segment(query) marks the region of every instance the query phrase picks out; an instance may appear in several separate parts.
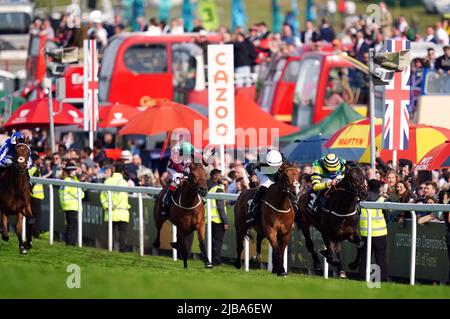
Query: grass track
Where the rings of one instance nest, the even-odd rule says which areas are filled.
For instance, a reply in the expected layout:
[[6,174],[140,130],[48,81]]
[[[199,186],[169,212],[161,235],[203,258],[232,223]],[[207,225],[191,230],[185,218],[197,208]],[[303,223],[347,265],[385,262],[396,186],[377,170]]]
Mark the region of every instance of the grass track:
[[[297,274],[290,274],[288,278],[280,278],[261,270],[253,270],[248,273],[236,270],[231,266],[227,265],[205,270],[201,262],[189,260],[189,270],[183,270],[181,261],[174,262],[168,257],[145,256],[141,257],[134,253],[121,254],[98,249],[69,247],[59,243],[52,246],[42,240],[36,240],[33,248],[28,255],[19,256],[16,241],[0,243],[0,298],[397,298],[450,298],[450,287],[440,286],[412,286],[396,284],[382,284],[381,289],[368,289],[364,283],[350,280],[325,279]],[[66,285],[66,279],[70,274],[65,271],[69,264],[78,264],[81,269],[81,289],[69,289]]]

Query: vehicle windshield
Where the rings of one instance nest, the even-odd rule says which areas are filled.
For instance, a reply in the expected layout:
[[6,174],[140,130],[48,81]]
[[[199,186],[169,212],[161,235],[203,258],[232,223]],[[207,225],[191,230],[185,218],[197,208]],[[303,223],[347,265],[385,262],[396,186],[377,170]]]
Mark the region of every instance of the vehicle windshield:
[[173,50],[172,60],[173,78],[173,83],[174,87],[182,89],[190,90],[194,89],[195,85],[196,75],[196,68],[197,64],[194,56],[191,55],[188,51],[184,50]]
[[450,94],[450,75],[446,74],[440,75],[437,72],[433,70],[434,71],[429,71],[426,75],[425,83],[424,92],[427,95],[446,95]]
[[123,41],[121,38],[117,38],[112,41],[109,44],[105,49],[103,55],[99,76],[99,102],[106,102],[108,99],[110,82],[113,70],[115,65],[115,61],[117,54],[119,48]]
[[126,67],[131,71],[141,74],[151,74],[164,73],[168,72],[167,50],[166,45],[162,44],[138,44],[140,45],[135,45],[127,49],[124,56],[125,62]]
[[0,34],[27,34],[29,31],[29,27],[31,23],[31,19],[29,14],[21,12],[2,12],[0,15]]

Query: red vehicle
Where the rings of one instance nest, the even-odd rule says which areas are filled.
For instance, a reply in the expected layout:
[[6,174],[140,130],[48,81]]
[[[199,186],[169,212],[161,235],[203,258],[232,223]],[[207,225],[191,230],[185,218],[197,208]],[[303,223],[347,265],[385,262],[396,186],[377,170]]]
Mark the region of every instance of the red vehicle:
[[[104,50],[99,77],[99,99],[101,103],[116,102],[136,106],[151,105],[156,99],[165,99],[176,100],[180,102],[186,102],[190,91],[204,92],[200,99],[197,95],[198,100],[208,100],[203,95],[206,94],[204,58],[204,51],[194,42],[199,36],[198,34],[168,35],[154,36],[143,33],[126,33],[113,38]],[[221,39],[218,34],[209,34],[206,39],[210,43],[219,43]]]
[[274,62],[262,89],[259,100],[261,106],[279,120],[305,128],[320,121],[335,109],[340,103],[345,102],[353,107],[363,115],[367,115],[368,95],[368,85],[365,68],[341,55],[337,55],[327,47],[319,51],[308,51],[298,56],[286,57]]

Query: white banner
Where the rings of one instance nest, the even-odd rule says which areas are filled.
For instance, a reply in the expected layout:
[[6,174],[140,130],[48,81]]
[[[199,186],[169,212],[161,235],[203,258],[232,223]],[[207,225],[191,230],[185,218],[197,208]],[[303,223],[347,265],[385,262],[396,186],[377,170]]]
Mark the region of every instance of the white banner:
[[208,45],[208,91],[209,113],[209,145],[235,145],[235,121],[234,88],[234,60],[233,45]]
[[83,40],[84,48],[83,56],[84,62],[83,78],[84,98],[84,131],[96,131],[98,127],[98,69],[99,65],[96,44],[96,40]]

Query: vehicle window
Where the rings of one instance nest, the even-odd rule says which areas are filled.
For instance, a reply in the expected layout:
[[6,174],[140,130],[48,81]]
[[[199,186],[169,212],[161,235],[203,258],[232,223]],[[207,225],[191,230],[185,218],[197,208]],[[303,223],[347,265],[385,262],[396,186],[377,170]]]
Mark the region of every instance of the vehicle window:
[[109,93],[109,89],[110,81],[115,64],[115,60],[117,55],[118,50],[123,41],[124,40],[120,38],[116,38],[108,44],[103,53],[102,61],[99,74],[99,101],[103,102],[107,101]]
[[367,80],[363,73],[357,69],[344,67],[331,68],[328,77],[328,81],[326,86],[325,101],[325,106],[331,108],[335,108],[342,103],[345,103],[349,105],[360,104],[367,104],[369,96],[368,95],[369,89]]
[[176,87],[190,90],[194,89],[195,85],[196,75],[196,62],[195,57],[188,52],[184,50],[174,50],[172,58],[173,79],[173,83],[174,87]]
[[286,69],[285,73],[283,76],[283,81],[289,83],[295,83],[299,74],[300,62],[301,61],[291,61],[288,65]]
[[29,31],[29,25],[31,24],[31,20],[29,14],[21,12],[4,12],[0,14],[0,34],[27,34]]
[[295,90],[294,102],[303,106],[308,106],[312,107],[315,105],[317,89],[320,73],[320,61],[315,59],[307,59],[302,61],[301,65],[299,68],[298,77]]
[[450,75],[446,74],[440,75],[435,71],[431,71],[426,74],[424,93],[427,95],[448,95],[450,92]]
[[125,60],[125,64],[127,68],[134,72],[138,73],[143,74],[166,73],[168,71],[167,60],[167,50],[166,45],[160,44],[140,44],[131,47],[127,49],[124,56]]
[[39,36],[34,36],[32,37],[31,37],[29,49],[30,53],[30,56],[35,57],[39,56],[40,40]]

